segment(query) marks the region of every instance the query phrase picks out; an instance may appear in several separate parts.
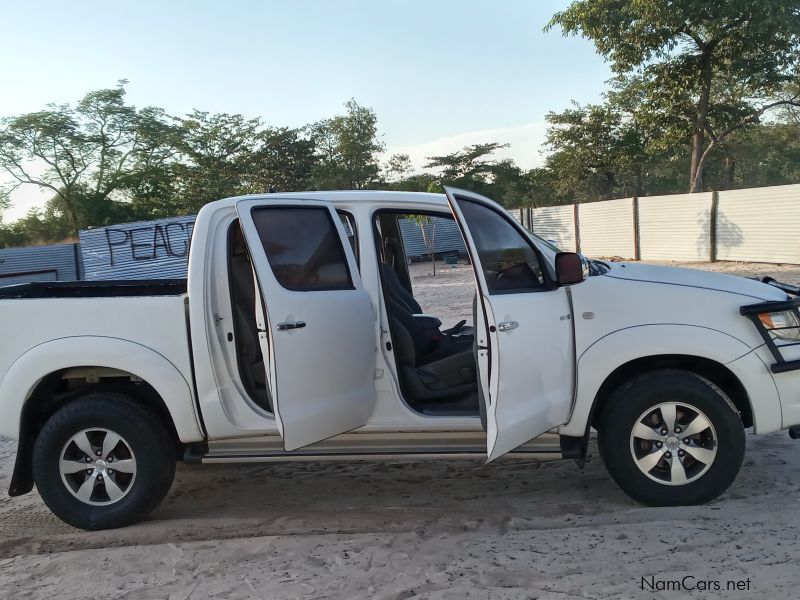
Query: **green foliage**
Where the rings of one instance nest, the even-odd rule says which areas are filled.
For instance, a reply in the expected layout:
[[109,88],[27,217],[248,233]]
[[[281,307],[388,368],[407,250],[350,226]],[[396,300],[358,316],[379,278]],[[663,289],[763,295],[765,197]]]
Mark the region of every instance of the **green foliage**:
[[[177,119],[154,107],[138,109],[125,103],[125,80],[117,88],[90,92],[75,105],[48,106],[45,110],[0,120],[0,170],[11,183],[0,188],[0,215],[7,206],[10,193],[22,184],[47,189],[53,195],[44,208],[12,224],[0,225],[0,246],[74,239],[80,229],[136,220],[195,213],[209,201],[241,194],[321,188],[362,188],[373,182],[380,186],[378,155],[384,148],[377,135],[377,120],[373,110],[350,101],[345,105],[346,113],[301,129],[265,126],[259,118],[249,119],[237,114],[213,114],[197,110]],[[412,180],[402,185],[428,186],[428,179]]]
[[641,0],[630,2],[615,0],[578,0],[554,16],[547,28],[560,26],[565,34],[579,34],[593,41],[598,52],[607,59],[618,78],[618,88],[638,98],[635,119],[645,127],[662,129],[664,140],[681,140],[692,151],[689,166],[689,190],[703,190],[703,173],[711,154],[734,132],[756,124],[767,111],[780,106],[800,105],[798,55],[800,48],[800,0],[761,0],[756,3],[746,0]]
[[408,177],[413,171],[413,167],[409,155],[405,154],[393,154],[388,160],[383,169],[384,178],[387,182],[392,183],[402,181]]
[[263,192],[272,189],[279,191],[302,191],[310,188],[317,163],[314,141],[306,136],[302,130],[285,128],[267,128],[258,135],[256,149],[250,159],[250,179],[247,186],[249,192]]
[[216,199],[239,195],[247,191],[245,182],[252,157],[256,151],[257,137],[261,124],[259,119],[247,119],[241,115],[224,113],[214,114],[195,110],[190,114],[178,120],[182,133],[178,148],[182,158],[175,167],[180,205],[188,212],[195,212],[207,203]]
[[519,183],[522,172],[509,160],[498,161],[491,156],[496,150],[508,147],[508,144],[490,142],[466,146],[462,150],[440,156],[427,157],[426,168],[436,170],[441,181],[450,185],[471,190],[494,198],[501,203],[508,200],[506,192]]
[[129,212],[128,205],[122,206],[127,189],[132,185],[132,174],[153,160],[148,154],[153,150],[152,132],[167,127],[166,116],[156,108],[139,110],[125,104],[124,80],[117,88],[90,92],[73,107],[66,105],[50,105],[43,111],[2,119],[0,123],[0,167],[14,182],[4,194],[21,185],[33,185],[49,190],[53,195],[44,218],[58,218],[66,223],[68,235],[74,236],[81,228],[106,224]]
[[361,106],[352,99],[345,103],[346,114],[320,121],[309,127],[309,131],[317,149],[317,162],[314,175],[315,186],[319,189],[325,188],[336,189],[361,189],[376,181],[380,172],[379,155],[384,149],[384,145],[380,140],[377,133],[377,117],[373,109]]
[[642,132],[619,108],[610,104],[581,107],[577,105],[560,113],[549,113],[547,119],[551,126],[547,135],[547,144],[553,152],[548,158],[546,166],[562,175],[552,183],[560,196],[571,195],[579,201],[610,198],[620,194],[632,195],[641,193],[643,172],[647,160]]

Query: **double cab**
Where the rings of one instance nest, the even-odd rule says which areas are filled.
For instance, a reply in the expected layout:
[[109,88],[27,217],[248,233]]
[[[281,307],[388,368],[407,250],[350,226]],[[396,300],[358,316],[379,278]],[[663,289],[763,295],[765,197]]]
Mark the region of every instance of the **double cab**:
[[[471,192],[445,187],[445,194],[365,191],[317,192],[258,195],[221,200],[202,207],[195,223],[186,280],[98,281],[23,284],[0,289],[0,435],[19,441],[10,495],[29,493],[35,485],[47,506],[66,523],[85,529],[113,528],[139,521],[168,494],[178,460],[200,463],[267,461],[430,459],[525,457],[547,453],[584,461],[591,429],[597,430],[599,450],[612,477],[633,499],[652,505],[698,504],[712,500],[732,483],[743,461],[746,428],[762,435],[800,424],[800,318],[791,286],[707,272],[585,258],[559,249],[523,228],[497,203]],[[422,223],[435,218],[455,221],[474,282],[474,299],[458,323],[447,306],[421,308],[411,280],[401,224],[410,220]]]

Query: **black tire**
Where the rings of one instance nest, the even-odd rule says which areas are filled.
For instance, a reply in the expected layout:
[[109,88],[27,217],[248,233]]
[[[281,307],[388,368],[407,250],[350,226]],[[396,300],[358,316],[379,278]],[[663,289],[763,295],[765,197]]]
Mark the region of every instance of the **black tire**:
[[[35,441],[33,457],[34,481],[43,500],[53,513],[70,525],[87,530],[111,529],[125,526],[141,520],[161,502],[169,491],[175,474],[175,442],[167,431],[161,417],[148,408],[123,394],[99,392],[71,401],[53,414],[46,422]],[[116,501],[103,505],[85,503],[70,491],[67,481],[73,482],[75,477],[89,477],[82,470],[76,475],[63,475],[59,465],[65,448],[74,436],[93,428],[107,430],[120,435],[135,459],[135,476],[114,474],[115,481],[120,482],[119,489],[128,481],[124,495]],[[128,458],[125,445],[116,451]],[[92,470],[93,465],[87,465],[86,473]],[[70,451],[74,453],[77,447],[70,446]],[[77,462],[86,458],[71,458]]]
[[[621,489],[640,503],[656,506],[698,505],[711,501],[725,491],[735,479],[742,464],[745,447],[744,427],[737,410],[724,392],[708,380],[691,372],[665,369],[642,374],[622,386],[613,393],[601,416],[598,439],[608,472]],[[679,417],[673,421],[676,431],[689,430],[689,423],[700,414],[713,426],[687,439],[672,431],[657,440],[649,441],[633,435],[633,428],[649,410],[653,410],[641,424],[651,426],[658,436],[665,430],[659,405],[679,404],[675,411]],[[715,456],[706,463],[695,460],[694,455],[709,449],[715,451]],[[663,453],[651,471],[645,472],[650,463],[648,453]],[[681,462],[673,481],[673,457]],[[686,478],[687,483],[681,483],[681,472]]]

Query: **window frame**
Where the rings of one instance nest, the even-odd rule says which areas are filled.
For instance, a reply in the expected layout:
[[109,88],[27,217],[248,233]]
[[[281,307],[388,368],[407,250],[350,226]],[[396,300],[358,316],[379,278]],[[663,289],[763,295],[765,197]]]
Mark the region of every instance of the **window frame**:
[[[254,205],[250,210],[250,217],[258,234],[257,241],[260,245],[275,281],[280,287],[290,292],[303,293],[308,293],[330,291],[345,291],[358,289],[354,280],[350,263],[348,259],[345,244],[349,245],[349,241],[343,239],[338,227],[331,214],[331,208],[327,206],[299,206],[295,204],[279,204]],[[254,215],[257,211],[270,210],[281,210],[279,209],[297,211],[302,210],[323,211],[336,236],[344,263],[349,284],[348,286],[305,288],[299,288],[287,287],[280,279],[276,273],[267,250],[264,246]]]
[[335,211],[340,218],[343,216],[349,221],[349,226],[353,233],[353,243],[351,248],[353,252],[357,268],[360,270],[360,245],[358,230],[358,226],[355,214],[348,210],[338,208],[334,208]]

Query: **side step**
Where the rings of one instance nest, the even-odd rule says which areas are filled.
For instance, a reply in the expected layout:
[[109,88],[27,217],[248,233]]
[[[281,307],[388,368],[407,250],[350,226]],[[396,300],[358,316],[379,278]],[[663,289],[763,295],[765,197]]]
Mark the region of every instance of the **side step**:
[[[390,452],[374,454],[345,454],[341,453],[321,454],[270,454],[256,455],[206,454],[199,462],[204,464],[225,463],[271,463],[294,462],[341,462],[398,460],[403,461],[438,460],[453,460],[458,459],[485,460],[487,456],[485,452],[447,452],[425,453],[396,453]],[[509,452],[498,460],[505,458],[516,459],[524,458],[544,460],[562,459],[561,452]]]
[[[277,435],[273,435],[221,440],[187,445],[184,450],[184,461],[192,463],[208,463],[320,461],[408,460],[413,461],[433,459],[463,459],[486,460],[486,434],[482,431],[454,432],[443,431],[439,432],[411,432],[400,435],[395,432],[371,432],[343,434],[287,453],[283,448],[283,440]],[[575,458],[579,451],[573,444],[565,445],[557,434],[546,433],[526,443],[505,456],[512,458]]]

